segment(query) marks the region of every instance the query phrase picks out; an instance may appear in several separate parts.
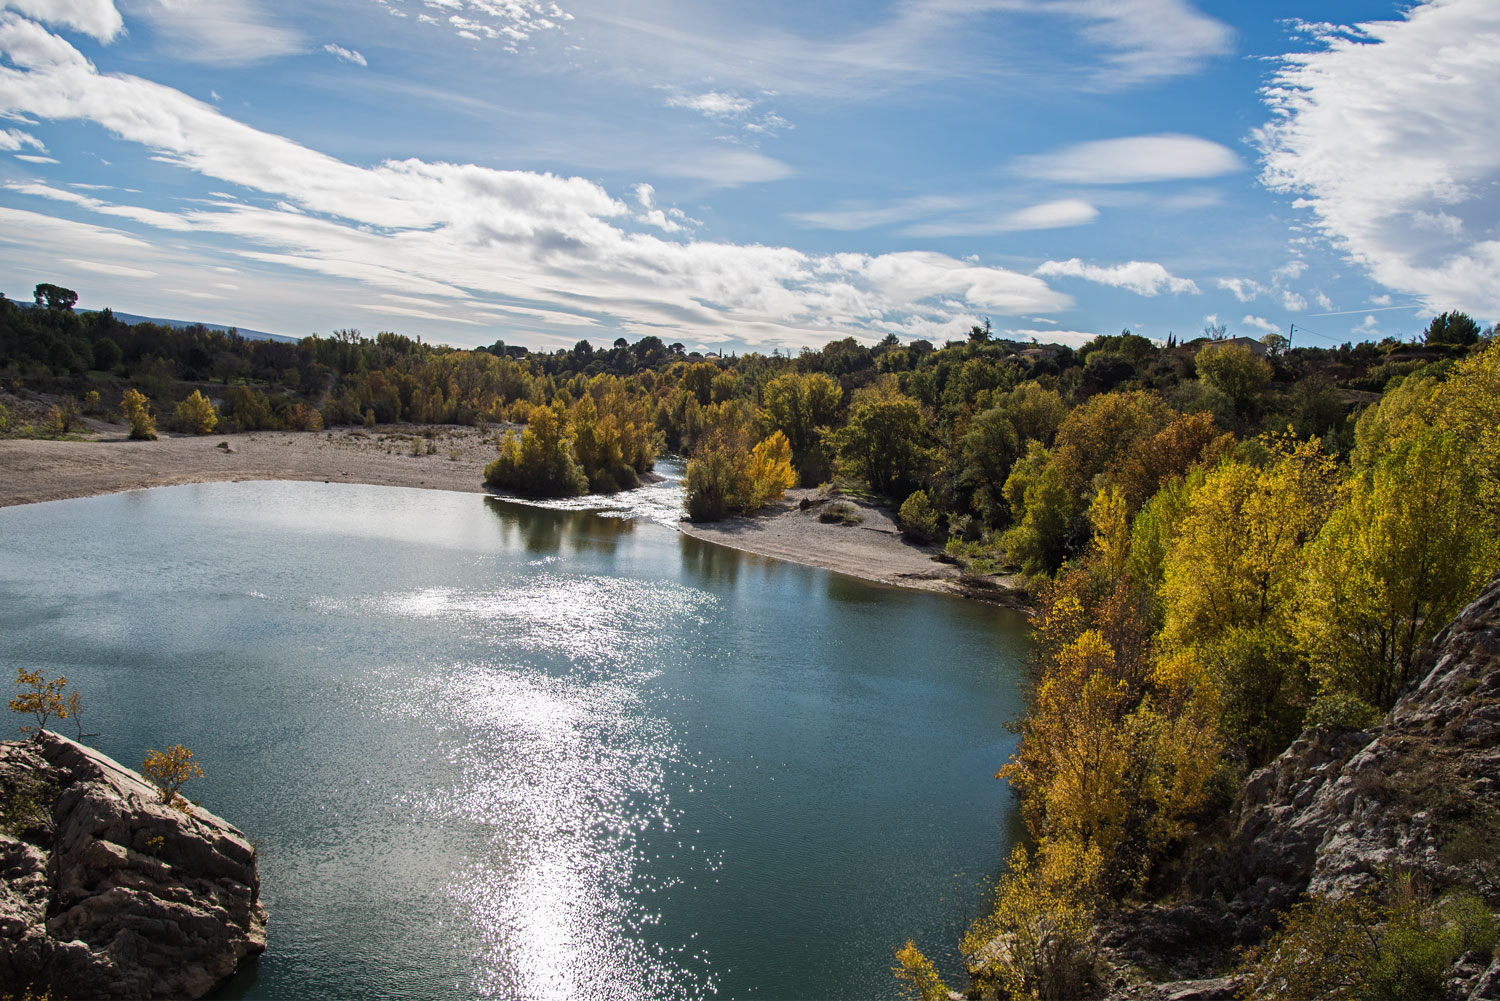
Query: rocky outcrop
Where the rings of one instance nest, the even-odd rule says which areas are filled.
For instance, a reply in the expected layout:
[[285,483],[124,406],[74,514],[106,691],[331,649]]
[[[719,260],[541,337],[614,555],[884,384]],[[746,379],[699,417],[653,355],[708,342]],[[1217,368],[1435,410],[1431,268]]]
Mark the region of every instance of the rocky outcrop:
[[[1499,577],[1426,647],[1419,681],[1371,731],[1306,734],[1270,764],[1249,776],[1232,810],[1226,838],[1200,847],[1186,888],[1191,903],[1140,908],[1118,915],[1100,928],[1104,945],[1122,966],[1155,971],[1158,979],[1208,976],[1231,960],[1234,948],[1262,941],[1277,914],[1309,892],[1339,898],[1365,887],[1396,866],[1435,887],[1467,886],[1495,907],[1500,904],[1500,581]],[[1449,996],[1474,999],[1500,996],[1500,961],[1467,956],[1455,965]],[[1144,984],[1117,982],[1115,997],[1167,997],[1159,991],[1228,990],[1221,981]]]
[[260,901],[255,850],[237,829],[195,804],[187,812],[162,804],[154,786],[105,755],[57,735],[44,732],[42,740],[0,743],[0,791],[5,805],[0,820],[0,994],[32,986],[50,987],[54,997],[127,998],[198,998],[208,993],[246,958],[264,950],[267,915]]

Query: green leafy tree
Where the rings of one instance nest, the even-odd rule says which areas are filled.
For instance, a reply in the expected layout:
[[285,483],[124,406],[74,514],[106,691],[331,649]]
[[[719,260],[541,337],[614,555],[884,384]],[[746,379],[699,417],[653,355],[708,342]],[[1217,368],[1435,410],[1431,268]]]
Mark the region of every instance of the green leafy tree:
[[34,301],[36,306],[55,311],[71,311],[78,300],[78,295],[76,291],[48,283],[42,283],[35,286],[34,293]]
[[823,432],[834,424],[842,398],[842,387],[826,374],[815,372],[810,374],[786,373],[767,382],[762,392],[762,425],[767,434],[779,430],[785,435],[791,447],[793,464],[803,485],[812,485],[827,479],[830,464],[823,446]]
[[926,492],[918,489],[909,495],[899,509],[898,518],[902,533],[917,542],[926,543],[934,541],[939,536],[939,527],[937,515]]
[[893,390],[871,392],[867,390],[857,395],[846,425],[833,434],[833,443],[842,465],[850,474],[865,480],[877,492],[890,495],[916,483],[931,459],[930,438],[930,420],[918,402]]
[[1203,346],[1194,359],[1199,378],[1213,388],[1224,394],[1232,403],[1237,413],[1244,415],[1252,409],[1259,394],[1270,382],[1274,371],[1270,363],[1243,345],[1230,343],[1212,343]]
[[1430,322],[1424,333],[1424,338],[1427,344],[1447,344],[1463,346],[1476,344],[1481,331],[1480,325],[1468,314],[1458,311],[1440,313]]

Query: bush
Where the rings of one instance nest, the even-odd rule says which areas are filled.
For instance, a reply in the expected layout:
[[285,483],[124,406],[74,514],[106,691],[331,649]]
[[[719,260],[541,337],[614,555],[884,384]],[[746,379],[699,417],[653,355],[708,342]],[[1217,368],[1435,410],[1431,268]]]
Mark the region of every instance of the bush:
[[322,415],[315,409],[303,402],[298,402],[288,406],[281,411],[281,419],[286,429],[290,431],[309,432],[322,430],[324,426]]
[[916,542],[929,543],[935,540],[939,535],[939,527],[936,513],[926,492],[918,489],[909,495],[900,507],[898,518],[902,533]]
[[218,415],[211,401],[198,390],[195,391],[179,403],[174,410],[173,421],[174,429],[186,433],[201,435],[212,433],[218,422]]
[[157,786],[162,802],[186,813],[190,812],[187,802],[179,793],[181,786],[192,779],[202,777],[204,773],[201,767],[194,759],[192,752],[182,745],[173,745],[164,752],[148,749],[141,771],[142,775]]
[[157,440],[155,420],[150,411],[149,399],[133,387],[124,393],[121,405],[122,412],[130,427],[129,438],[133,440]]
[[824,506],[819,515],[819,522],[831,524],[857,525],[863,522],[864,518],[858,507],[851,502],[842,500],[832,502]]
[[1331,692],[1318,697],[1309,708],[1304,720],[1304,730],[1333,732],[1364,730],[1374,725],[1381,719],[1381,713],[1374,707],[1353,695],[1340,692]]
[[589,485],[585,472],[571,454],[571,445],[565,434],[565,418],[551,407],[537,407],[531,413],[530,423],[519,436],[507,435],[500,445],[500,457],[487,465],[484,472],[485,483],[489,486],[531,496],[554,497],[575,496],[587,493]]

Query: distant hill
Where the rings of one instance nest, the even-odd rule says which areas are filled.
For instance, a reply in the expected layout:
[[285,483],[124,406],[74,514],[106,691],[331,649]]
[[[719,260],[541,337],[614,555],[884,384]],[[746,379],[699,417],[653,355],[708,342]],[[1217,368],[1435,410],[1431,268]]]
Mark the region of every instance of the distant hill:
[[245,339],[259,339],[295,343],[302,338],[249,329],[242,327],[232,327],[219,324],[144,316],[115,310],[112,315],[123,322],[131,325],[145,322],[167,327],[178,328],[200,325],[210,330],[226,332],[232,329]]

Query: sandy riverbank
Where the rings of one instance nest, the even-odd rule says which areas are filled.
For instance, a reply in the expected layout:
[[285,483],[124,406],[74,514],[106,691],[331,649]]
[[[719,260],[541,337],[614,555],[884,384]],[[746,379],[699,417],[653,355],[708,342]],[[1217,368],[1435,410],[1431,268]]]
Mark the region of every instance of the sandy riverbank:
[[920,547],[904,540],[889,511],[851,498],[839,498],[858,507],[863,520],[857,525],[820,522],[821,505],[815,490],[794,490],[756,516],[703,524],[681,523],[683,534],[751,553],[825,569],[884,584],[940,592],[1022,608],[1027,602],[1014,577],[973,577],[962,574],[956,565],[936,561],[937,547]]
[[[369,484],[483,493],[483,466],[496,456],[495,432],[457,426],[342,429],[312,433],[269,432],[200,436],[164,436],[156,442],[129,442],[122,427],[96,425],[90,441],[0,440],[0,507],[161,486],[203,482],[253,480],[302,480]],[[819,506],[799,509],[801,499],[817,500],[813,490],[794,490],[783,500],[755,517],[698,525],[681,522],[683,534],[750,553],[824,569],[888,585],[943,592],[1004,604],[1021,605],[1025,601],[1008,578],[965,578],[954,565],[934,561],[935,550],[906,543],[886,510],[855,501],[865,519],[858,525],[826,524],[818,520]],[[413,439],[421,441],[420,454],[413,454]]]
[[[493,431],[483,433],[471,427],[441,426],[433,428],[395,427],[360,430],[340,429],[316,433],[269,432],[200,436],[166,436],[154,442],[126,441],[124,428],[104,428],[87,441],[0,440],[0,507],[184,483],[264,479],[325,481],[483,492],[483,466],[497,454]],[[422,455],[413,455],[413,435],[421,441]],[[435,432],[432,440],[420,435],[429,430]],[[436,451],[426,455],[428,440]]]

